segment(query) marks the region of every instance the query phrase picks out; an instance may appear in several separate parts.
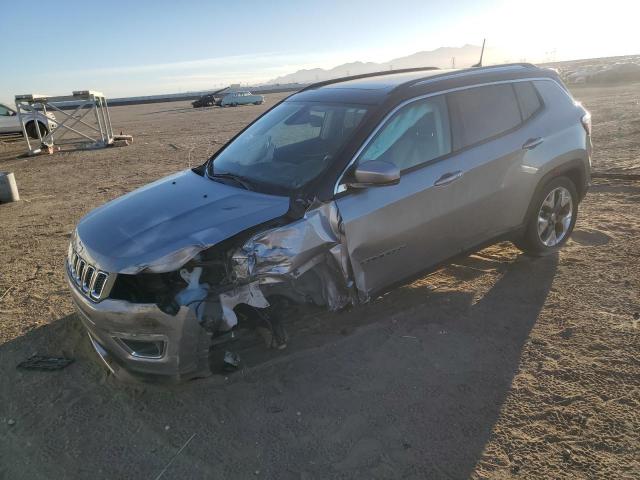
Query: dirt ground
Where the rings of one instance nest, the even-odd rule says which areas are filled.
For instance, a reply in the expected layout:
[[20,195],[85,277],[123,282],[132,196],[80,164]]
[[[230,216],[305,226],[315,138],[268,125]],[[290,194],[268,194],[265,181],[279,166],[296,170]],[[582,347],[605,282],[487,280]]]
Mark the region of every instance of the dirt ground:
[[[313,312],[289,320],[292,341],[286,350],[275,352],[256,347],[243,352],[242,371],[176,386],[122,384],[107,375],[97,363],[74,313],[63,275],[63,261],[72,228],[84,214],[106,201],[174,171],[200,163],[245,124],[284,95],[271,95],[262,107],[191,109],[186,102],[111,108],[114,127],[134,136],[134,143],[127,147],[17,159],[25,145],[0,138],[0,170],[14,171],[23,201],[0,207],[0,479],[155,478],[165,469],[162,478],[271,478],[276,479],[349,478],[630,478],[640,476],[640,181],[597,178],[581,209],[573,238],[558,256],[534,260],[524,257],[509,243],[493,246],[390,293],[364,307],[336,314]],[[593,113],[595,172],[640,174],[640,84],[574,89],[574,94]],[[72,355],[76,362],[60,372],[17,371],[16,364],[35,353]]]

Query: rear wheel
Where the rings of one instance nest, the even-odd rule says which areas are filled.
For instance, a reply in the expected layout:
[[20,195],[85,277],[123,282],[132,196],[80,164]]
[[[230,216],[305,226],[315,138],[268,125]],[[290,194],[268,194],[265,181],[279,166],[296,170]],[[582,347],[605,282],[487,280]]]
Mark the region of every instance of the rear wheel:
[[539,256],[548,255],[557,252],[567,241],[574,227],[577,218],[578,208],[578,197],[575,185],[568,177],[558,177],[548,182],[534,200],[533,209],[527,222],[524,236],[515,244],[528,255]]
[[[31,121],[25,125],[25,127],[27,134],[30,138],[35,139],[39,138],[34,121]],[[40,133],[42,137],[48,134],[48,130],[46,126],[40,122],[37,122],[37,124],[40,129]]]

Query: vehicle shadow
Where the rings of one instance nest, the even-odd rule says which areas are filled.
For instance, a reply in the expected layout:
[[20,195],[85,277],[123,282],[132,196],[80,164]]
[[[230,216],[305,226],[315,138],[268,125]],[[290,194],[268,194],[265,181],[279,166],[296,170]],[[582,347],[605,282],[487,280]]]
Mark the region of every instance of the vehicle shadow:
[[[106,376],[92,358],[84,333],[73,315],[0,346],[1,418],[15,418],[16,425],[0,424],[0,457],[14,459],[0,468],[6,478],[82,478],[90,473],[93,478],[132,476],[155,477],[188,439],[193,438],[166,472],[167,478],[252,478],[257,470],[262,478],[469,478],[482,455],[519,367],[521,353],[553,283],[558,261],[556,256],[534,260],[521,256],[505,259],[482,255],[469,257],[433,275],[392,292],[366,306],[337,314],[313,313],[294,318],[288,324],[292,339],[285,352],[254,348],[242,353],[244,368],[228,377],[219,375],[181,385],[122,384]],[[59,372],[27,372],[14,369],[17,362],[34,353],[66,353],[78,359],[73,365]]]

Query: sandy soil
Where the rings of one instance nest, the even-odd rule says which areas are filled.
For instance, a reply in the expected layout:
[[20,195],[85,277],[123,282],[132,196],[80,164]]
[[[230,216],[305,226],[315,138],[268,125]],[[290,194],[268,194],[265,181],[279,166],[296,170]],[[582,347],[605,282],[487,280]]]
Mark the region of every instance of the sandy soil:
[[577,99],[582,102],[592,114],[593,126],[593,141],[596,148],[593,155],[593,169],[598,172],[640,174],[640,151],[638,144],[640,137],[640,83],[634,86],[622,85],[604,87],[586,86],[576,86],[572,88],[572,92]]
[[[73,311],[64,280],[62,263],[72,226],[93,207],[169,173],[198,163],[280,96],[270,96],[265,106],[194,110],[183,102],[112,108],[113,126],[136,137],[130,147],[65,153],[26,159],[17,158],[24,145],[9,141],[0,142],[0,169],[14,171],[23,201],[0,208],[0,478],[154,478],[170,463],[162,478],[638,478],[640,474],[640,194],[639,181],[598,179],[583,204],[573,238],[558,256],[532,261],[507,243],[493,246],[399,289],[362,308],[336,314],[311,312],[289,319],[292,342],[284,352],[265,351],[256,344],[242,352],[244,369],[228,377],[216,376],[179,386],[127,385],[115,381],[98,366]],[[640,85],[574,89],[594,117],[595,171],[640,173]],[[49,373],[16,370],[15,365],[34,353],[72,355],[77,361],[65,370]]]

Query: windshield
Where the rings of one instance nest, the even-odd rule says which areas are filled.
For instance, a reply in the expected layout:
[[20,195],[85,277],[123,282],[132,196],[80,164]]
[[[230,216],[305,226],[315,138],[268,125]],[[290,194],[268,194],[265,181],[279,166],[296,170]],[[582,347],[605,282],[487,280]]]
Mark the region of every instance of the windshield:
[[208,174],[213,176],[228,174],[239,177],[250,183],[279,187],[288,190],[298,189],[321,174],[331,163],[338,150],[345,144],[362,120],[367,110],[362,106],[339,104],[322,104],[313,102],[283,102],[262,117],[239,136],[220,153],[209,166]]

